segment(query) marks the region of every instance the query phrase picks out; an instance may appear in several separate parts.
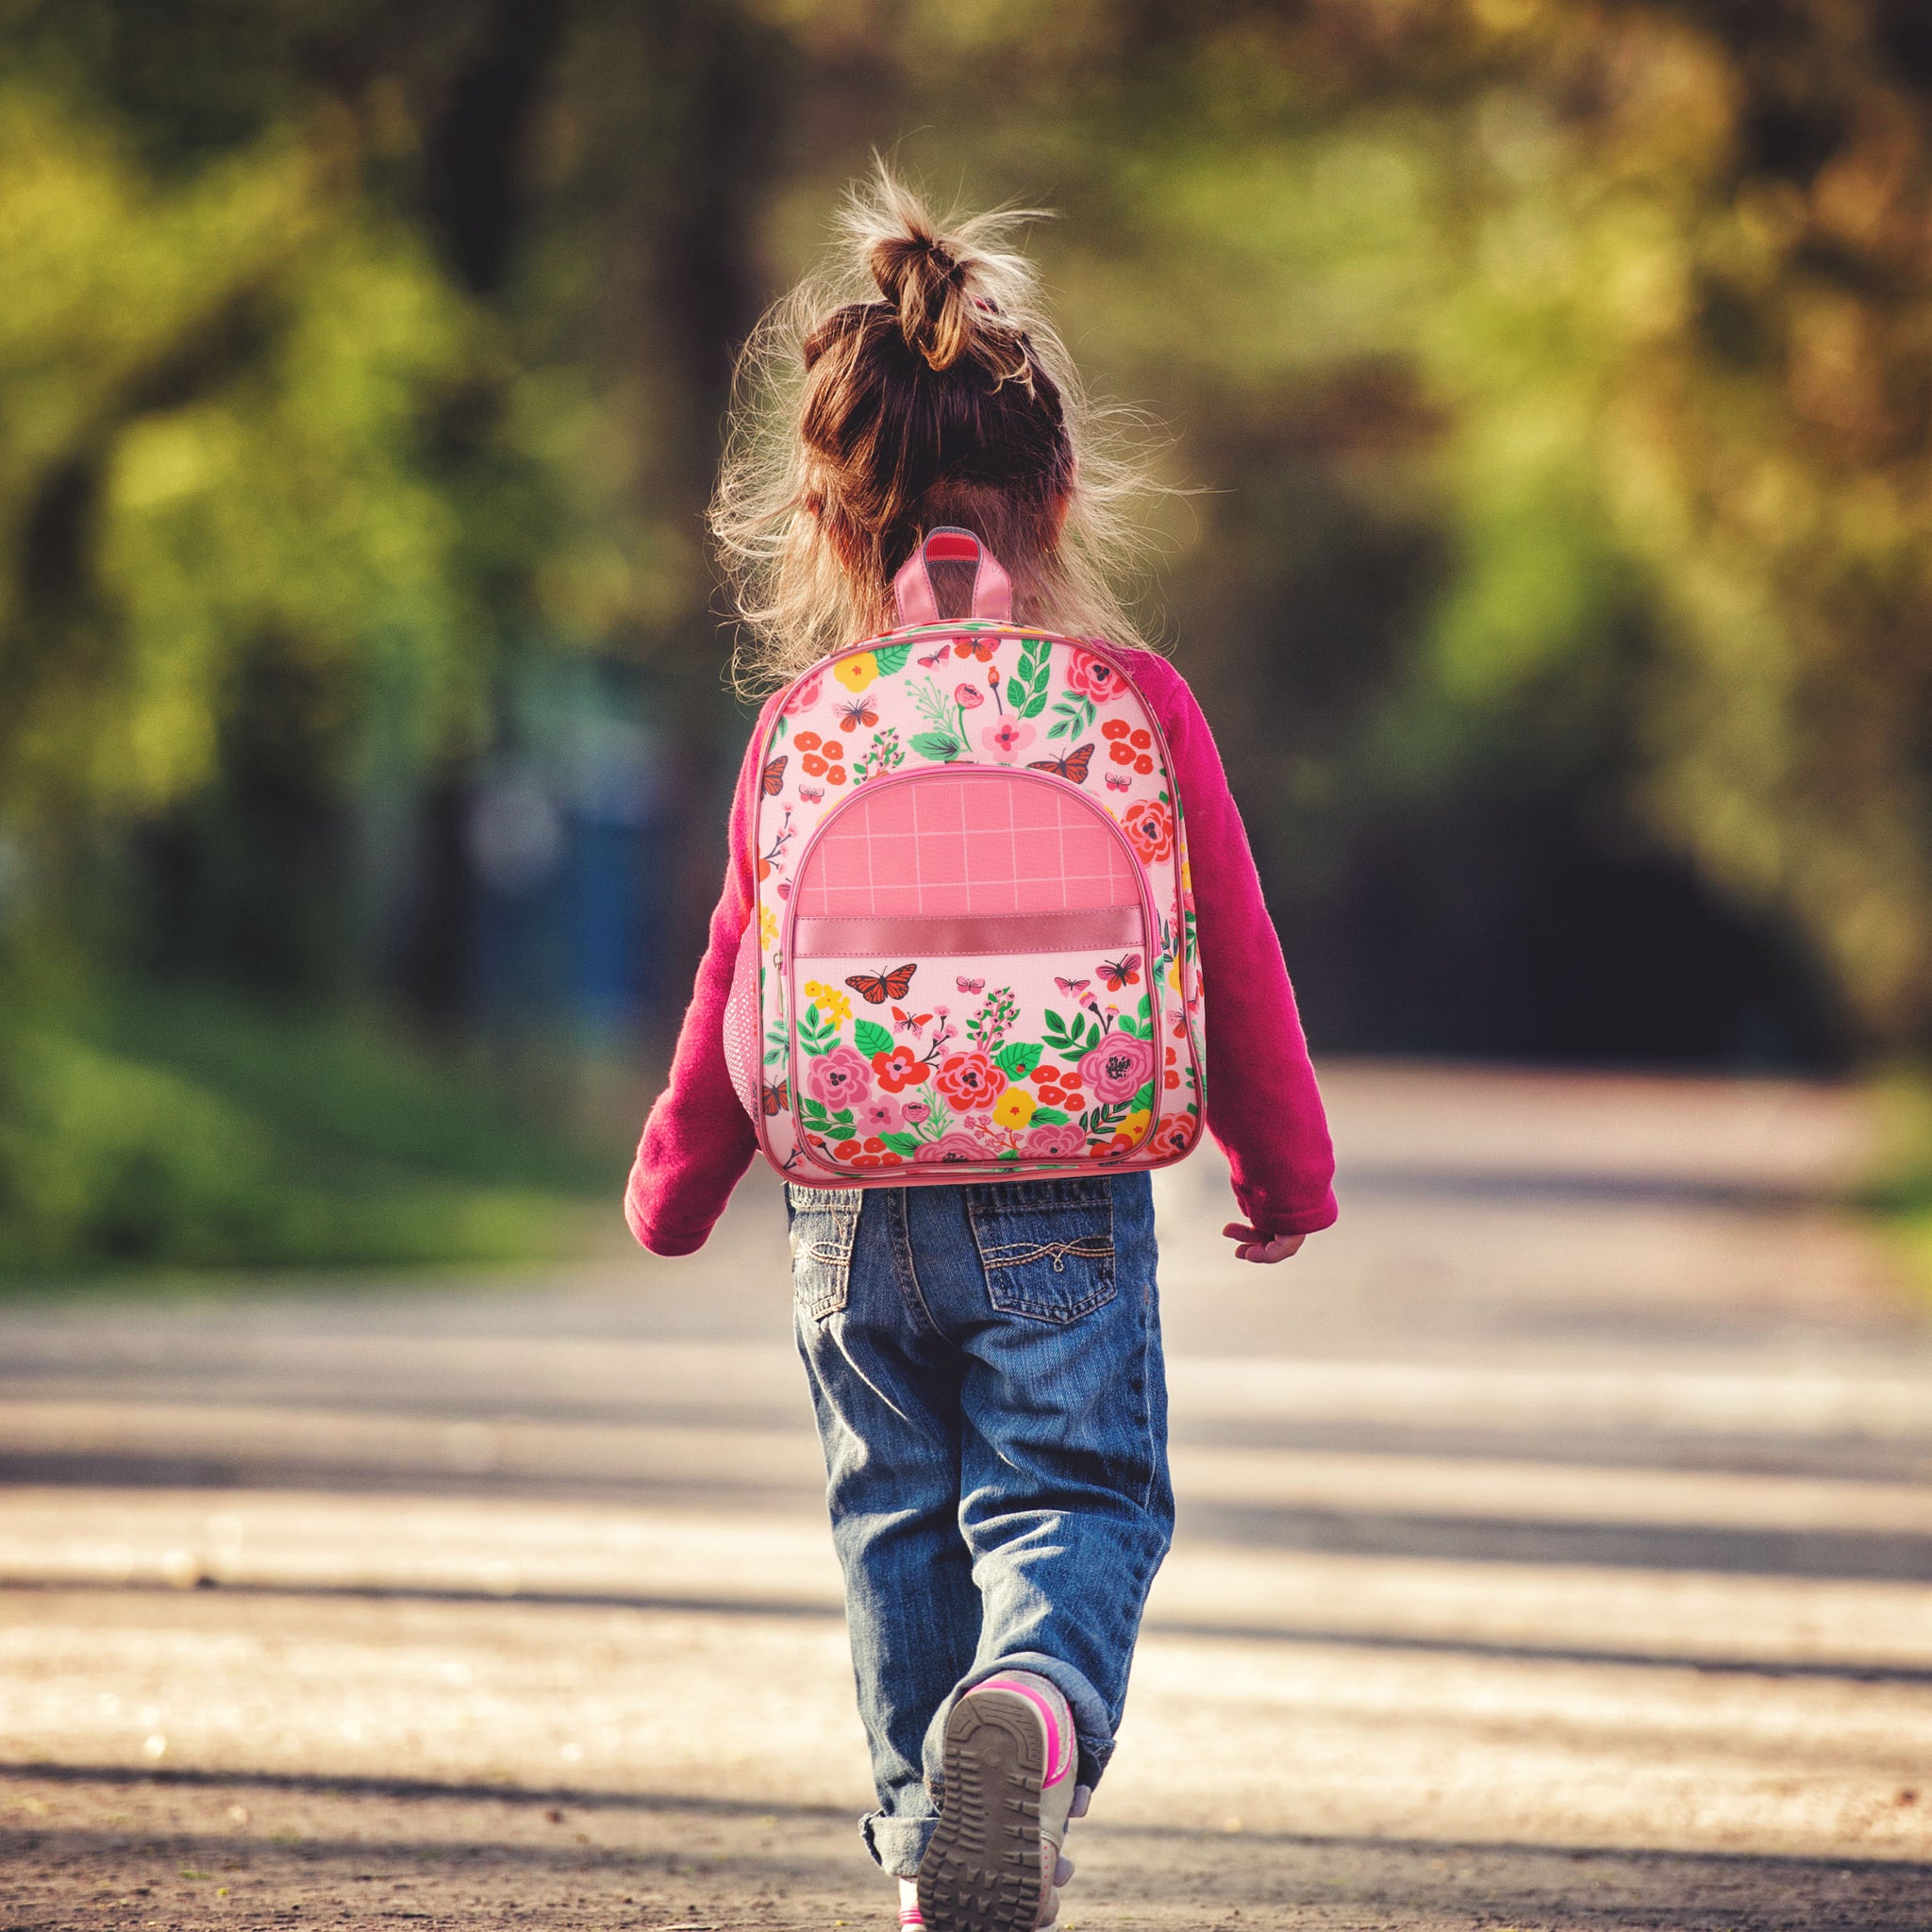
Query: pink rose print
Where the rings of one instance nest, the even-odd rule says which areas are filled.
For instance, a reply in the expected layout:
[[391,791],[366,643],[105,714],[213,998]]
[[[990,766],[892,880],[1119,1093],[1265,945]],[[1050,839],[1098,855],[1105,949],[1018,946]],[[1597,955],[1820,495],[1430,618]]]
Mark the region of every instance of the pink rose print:
[[799,684],[782,707],[782,713],[787,716],[795,715],[810,709],[818,704],[824,674],[822,670],[815,673]]
[[996,1150],[984,1145],[974,1134],[956,1129],[934,1141],[924,1143],[916,1150],[915,1162],[931,1163],[986,1160],[991,1157]]
[[1197,1123],[1192,1114],[1170,1115],[1160,1122],[1150,1141],[1151,1152],[1158,1158],[1173,1158],[1185,1153],[1191,1145],[1195,1137]]
[[985,694],[976,686],[963,682],[956,687],[954,695],[958,704],[967,709],[977,708],[985,703]]
[[869,1097],[872,1091],[872,1070],[863,1057],[853,1046],[841,1043],[810,1062],[805,1083],[809,1093],[834,1111]]
[[1097,705],[1108,702],[1120,693],[1123,684],[1121,674],[1110,662],[1086,651],[1076,650],[1071,655],[1066,675],[1068,688]]
[[1151,863],[1165,859],[1172,855],[1174,827],[1171,808],[1165,800],[1156,799],[1136,804],[1122,821],[1124,830],[1143,862]]
[[1086,1143],[1084,1132],[1075,1123],[1051,1124],[1032,1128],[1025,1137],[1024,1151],[1027,1155],[1040,1158],[1077,1156],[1084,1152]]
[[1109,1033],[1078,1061],[1079,1074],[1094,1098],[1103,1103],[1127,1100],[1154,1074],[1155,1052],[1152,1043],[1115,1030]]
[[927,1104],[922,1101],[911,1101],[905,1104],[902,1108],[902,1118],[906,1124],[915,1126],[924,1123],[930,1117],[931,1109]]
[[899,1130],[905,1117],[899,1103],[880,1094],[860,1103],[855,1109],[855,1131],[867,1136],[877,1136]]
[[976,1050],[951,1056],[941,1064],[935,1084],[956,1112],[965,1113],[987,1106],[1007,1086],[1006,1074],[992,1064],[986,1053]]
[[983,745],[997,758],[1008,760],[1031,744],[1037,735],[1035,727],[1008,717],[980,734]]

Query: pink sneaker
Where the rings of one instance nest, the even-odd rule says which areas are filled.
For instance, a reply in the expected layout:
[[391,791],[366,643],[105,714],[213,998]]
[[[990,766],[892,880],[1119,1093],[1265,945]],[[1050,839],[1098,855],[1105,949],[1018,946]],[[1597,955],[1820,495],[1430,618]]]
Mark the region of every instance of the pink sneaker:
[[916,1890],[924,1925],[933,1932],[1032,1932],[1054,1923],[1058,1902],[1056,1887],[1073,1873],[1059,1853],[1074,1801],[1077,1743],[1069,1704],[1049,1679],[1014,1670],[989,1679],[957,1701],[947,1720],[943,1751],[945,1791],[941,1819],[921,1866]]

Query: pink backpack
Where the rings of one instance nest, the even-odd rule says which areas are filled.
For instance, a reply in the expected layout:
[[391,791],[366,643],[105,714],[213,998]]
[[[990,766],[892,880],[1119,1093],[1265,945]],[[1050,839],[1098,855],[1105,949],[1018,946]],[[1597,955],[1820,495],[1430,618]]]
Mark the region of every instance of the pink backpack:
[[[1185,1156],[1199,1135],[1204,1101],[1203,1001],[1182,815],[1159,724],[1109,647],[1013,625],[1009,577],[970,531],[931,532],[894,583],[902,627],[822,660],[786,690],[760,745],[750,848],[757,857],[757,902],[740,948],[725,1024],[726,1060],[769,1162],[787,1177],[815,1185],[884,1185],[1113,1172],[1164,1165]],[[971,620],[941,621],[927,560],[974,562]]]

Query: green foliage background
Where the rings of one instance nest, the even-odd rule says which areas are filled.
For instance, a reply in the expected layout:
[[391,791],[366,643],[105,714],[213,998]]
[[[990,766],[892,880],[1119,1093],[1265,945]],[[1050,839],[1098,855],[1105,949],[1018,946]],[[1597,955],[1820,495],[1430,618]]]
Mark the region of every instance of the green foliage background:
[[[691,762],[683,846],[696,908],[715,858],[715,777],[736,749],[701,521],[735,342],[821,242],[832,200],[877,144],[945,195],[1058,208],[1034,241],[1089,375],[1173,425],[1171,507],[1147,593],[1222,730],[1321,1041],[1465,1050],[1922,1054],[1932,1032],[1928,410],[1932,410],[1932,27],[1915,1],[1077,0],[1048,9],[981,0],[184,0],[170,8],[0,0],[0,883],[11,1051],[0,1215],[21,1266],[114,1253],[229,1259],[327,1252],[295,1228],[319,1182],[295,1152],[201,1160],[236,1129],[236,1068],[195,1074],[215,1113],[169,1088],[159,1042],[108,1050],[98,1016],[166,971],[293,999],[297,1028],[346,1001],[399,998],[460,1035],[459,982],[358,953],[354,870],[331,856],[376,782],[453,798],[501,730],[506,678],[535,657],[640,664]],[[147,1149],[152,1224],[115,1231],[72,1204],[112,1193],[87,1152],[122,1134]],[[145,858],[158,835],[193,852],[208,886],[188,920],[157,908]],[[367,1136],[352,1118],[325,1135],[353,1165]],[[250,1171],[244,1212],[208,1176]]]

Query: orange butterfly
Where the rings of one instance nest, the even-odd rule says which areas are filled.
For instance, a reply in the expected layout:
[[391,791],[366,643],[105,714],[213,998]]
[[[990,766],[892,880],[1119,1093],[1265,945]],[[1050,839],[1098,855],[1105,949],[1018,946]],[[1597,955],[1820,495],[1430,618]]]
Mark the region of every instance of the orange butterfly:
[[970,656],[982,662],[988,661],[991,658],[998,641],[971,637],[958,637],[954,639],[952,647],[956,657],[963,658]]
[[874,976],[859,974],[847,976],[843,983],[859,993],[868,1004],[875,1006],[884,1004],[889,1000],[903,1000],[908,996],[911,980],[917,969],[916,963],[908,963],[895,971]]
[[916,1031],[927,1024],[934,1018],[933,1013],[912,1014],[894,1005],[892,1011],[895,1031]]
[[1029,762],[1027,769],[1048,773],[1079,785],[1086,781],[1094,746],[1091,742],[1068,753],[1043,760]]
[[1108,990],[1116,991],[1140,981],[1141,955],[1132,953],[1119,960],[1098,962],[1095,971]]
[[762,1112],[768,1118],[790,1109],[789,1081],[780,1081],[774,1085],[767,1083],[762,1088]]
[[841,729],[850,732],[862,725],[868,727],[876,725],[878,722],[877,714],[867,700],[860,697],[840,707]]
[[762,774],[762,788],[765,795],[777,796],[781,791],[785,770],[790,757],[782,754],[765,765]]

